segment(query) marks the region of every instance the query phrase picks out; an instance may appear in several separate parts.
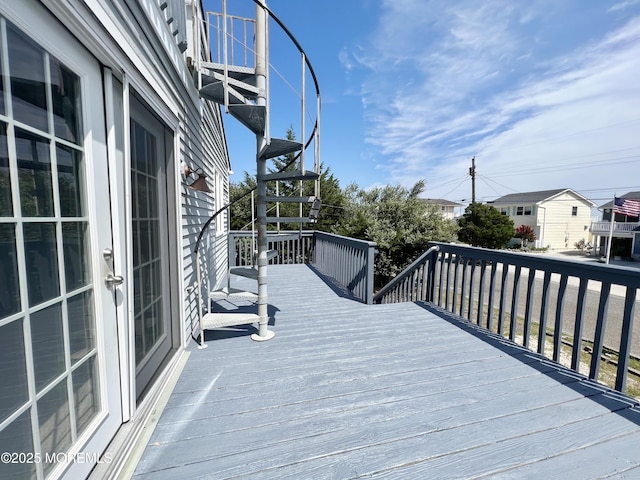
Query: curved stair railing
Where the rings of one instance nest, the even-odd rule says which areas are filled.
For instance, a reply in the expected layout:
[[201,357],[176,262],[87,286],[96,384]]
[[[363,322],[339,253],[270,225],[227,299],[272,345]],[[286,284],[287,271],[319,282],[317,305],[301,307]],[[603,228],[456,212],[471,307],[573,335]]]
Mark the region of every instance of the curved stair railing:
[[[268,330],[267,295],[267,223],[312,223],[316,221],[321,203],[320,196],[320,91],[316,75],[304,49],[282,22],[266,5],[265,0],[254,0],[256,14],[254,19],[228,14],[226,0],[221,0],[222,12],[208,12],[208,44],[211,50],[210,61],[197,60],[195,65],[200,96],[224,106],[225,111],[256,135],[256,187],[216,211],[202,227],[197,239],[195,248],[201,334],[200,343],[204,349],[204,330],[242,324],[259,323],[259,332],[251,336],[253,340],[264,341],[273,337],[274,333]],[[221,292],[208,292],[209,300],[237,295],[243,298],[257,301],[258,314],[215,314],[209,308],[207,314],[203,314],[201,264],[200,259],[201,240],[213,220],[232,205],[257,189],[258,236],[257,269],[246,269],[229,273],[241,273],[258,281],[258,294],[234,291],[229,288]],[[270,73],[273,68],[269,59],[269,19],[273,20],[290,40],[300,54],[301,61],[300,102],[300,137],[304,140],[306,136],[306,118],[309,114],[306,90],[307,73],[311,78],[315,92],[316,113],[311,131],[305,143],[271,136],[271,124]],[[283,198],[276,195],[267,196],[267,183],[281,181],[300,182],[300,196]],[[267,204],[283,202],[299,204],[299,217],[267,216]],[[273,173],[267,173],[267,161],[291,154],[296,154],[284,167]],[[305,154],[313,143],[313,170],[305,168]],[[314,182],[314,195],[303,196],[302,182]]]

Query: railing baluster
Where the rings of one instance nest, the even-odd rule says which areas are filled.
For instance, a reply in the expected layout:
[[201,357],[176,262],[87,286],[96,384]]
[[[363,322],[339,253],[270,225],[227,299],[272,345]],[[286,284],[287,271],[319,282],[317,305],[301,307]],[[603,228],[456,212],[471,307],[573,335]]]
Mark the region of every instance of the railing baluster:
[[422,278],[421,283],[421,287],[420,300],[423,302],[429,302],[429,278],[431,270],[430,265],[431,267],[431,258],[425,258],[421,268],[421,274]]
[[558,290],[555,321],[554,328],[553,360],[559,363],[562,343],[563,325],[564,301],[565,297],[567,284],[568,280],[568,276],[562,273]]
[[496,263],[492,261],[491,268],[490,281],[489,288],[488,311],[487,324],[486,328],[491,331],[493,327],[494,308],[495,292],[495,281],[497,272],[496,267]]
[[458,273],[460,262],[460,256],[456,255],[455,259],[454,268],[453,284],[452,293],[452,308],[451,310],[454,314],[456,311],[457,303],[457,299],[458,287],[457,289],[458,281]]
[[530,342],[532,311],[533,313],[533,305],[535,282],[536,270],[529,268],[528,273],[527,288],[525,313],[523,333],[523,346],[529,349]]
[[518,302],[519,292],[519,288],[521,273],[521,266],[517,265],[515,271],[512,292],[511,312],[510,325],[510,331],[509,336],[510,340],[515,341],[516,337],[517,324]]
[[545,271],[543,282],[541,305],[540,320],[538,336],[538,353],[544,354],[544,348],[546,337],[546,329],[548,314],[548,304],[550,289],[551,271]]
[[509,265],[505,263],[502,263],[502,269],[501,288],[499,305],[498,320],[498,333],[503,336],[504,330],[505,306],[506,300],[506,287],[508,275]]
[[631,351],[633,324],[635,308],[635,301],[637,292],[636,288],[627,287],[626,291],[624,311],[622,326],[620,349],[619,353],[617,374],[615,384],[615,389],[621,392],[625,393],[628,367],[629,363],[629,358]]
[[449,311],[450,305],[450,301],[449,299],[450,295],[451,273],[451,266],[453,259],[455,255],[450,253],[447,258],[446,271],[446,278],[445,303],[444,308]]
[[447,255],[443,252],[439,257],[439,276],[438,281],[439,285],[438,290],[438,300],[437,305],[441,307],[442,306],[443,286],[443,277],[445,261],[445,255]]
[[479,283],[478,288],[478,311],[477,324],[482,326],[482,322],[484,305],[484,292],[486,276],[486,268],[487,264],[486,260],[481,260],[480,275]]
[[435,296],[435,280],[437,259],[440,251],[433,252],[429,261],[430,267],[429,265],[428,282],[428,301],[433,303]]
[[475,273],[476,265],[477,261],[475,257],[471,257],[471,264],[469,276],[469,288],[468,299],[467,320],[472,321],[473,300],[475,293]]
[[582,340],[584,320],[584,309],[585,305],[588,280],[584,278],[580,278],[580,281],[578,290],[573,338],[571,368],[574,370],[579,371],[582,349]]
[[462,259],[462,274],[460,294],[460,302],[459,313],[458,311],[459,316],[463,316],[465,299],[467,286],[468,266],[469,258],[465,256]]
[[601,360],[606,322],[611,282],[603,282],[601,288],[601,292],[600,296],[594,341],[590,370],[589,374],[589,378],[596,380],[598,376]]
[[411,290],[410,300],[414,303],[417,299],[418,278],[418,270],[414,270],[412,277],[410,288]]

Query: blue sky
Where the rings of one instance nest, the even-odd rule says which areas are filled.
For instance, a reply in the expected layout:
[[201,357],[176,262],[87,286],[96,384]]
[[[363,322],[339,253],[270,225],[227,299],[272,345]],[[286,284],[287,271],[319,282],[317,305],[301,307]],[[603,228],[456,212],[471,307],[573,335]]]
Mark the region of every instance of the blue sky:
[[[640,0],[601,1],[591,0],[533,0],[522,2],[462,0],[450,1],[408,0],[269,0],[268,5],[298,39],[308,55],[319,80],[322,100],[321,131],[321,158],[345,187],[352,181],[365,188],[387,184],[413,185],[418,179],[426,179],[425,197],[468,202],[471,195],[470,158],[476,156],[476,198],[485,202],[510,193],[571,187],[600,206],[614,195],[640,189],[640,103]],[[232,181],[242,181],[242,171],[255,172],[255,139],[228,116],[224,117],[233,171]],[[272,137],[284,136],[288,125],[300,132],[299,108],[294,93],[272,74]],[[284,45],[272,25],[271,63],[297,87],[300,67],[298,57]],[[251,14],[251,0],[228,0],[235,13]],[[205,4],[215,10],[215,0],[205,0]]]

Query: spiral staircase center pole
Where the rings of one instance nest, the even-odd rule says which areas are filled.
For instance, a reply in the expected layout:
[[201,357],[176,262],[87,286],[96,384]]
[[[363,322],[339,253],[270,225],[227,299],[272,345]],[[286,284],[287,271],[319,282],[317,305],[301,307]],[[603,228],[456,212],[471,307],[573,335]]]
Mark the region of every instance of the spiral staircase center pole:
[[[269,115],[267,115],[264,132],[256,133],[257,153],[256,157],[257,165],[257,219],[258,241],[258,303],[259,333],[252,335],[252,340],[263,341],[273,338],[275,332],[267,330],[269,318],[268,311],[267,278],[267,236],[266,219],[267,215],[266,206],[266,182],[265,177],[267,173],[266,158],[260,156],[269,142],[266,134],[269,130]],[[267,56],[267,22],[266,1],[260,0],[256,5],[256,58],[255,62],[256,84],[258,92],[255,105],[268,107],[267,91],[267,77],[268,73]]]

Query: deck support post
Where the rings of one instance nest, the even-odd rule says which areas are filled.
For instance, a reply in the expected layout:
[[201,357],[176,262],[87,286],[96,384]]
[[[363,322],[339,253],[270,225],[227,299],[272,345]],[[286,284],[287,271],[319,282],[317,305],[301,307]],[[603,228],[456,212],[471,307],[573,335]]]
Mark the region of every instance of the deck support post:
[[[267,281],[267,260],[266,197],[266,185],[265,176],[267,172],[266,167],[267,159],[260,156],[269,142],[268,134],[269,130],[269,114],[266,118],[265,132],[256,134],[257,152],[256,158],[257,164],[257,214],[258,246],[258,303],[259,333],[251,335],[253,341],[264,341],[269,340],[275,336],[274,332],[268,330],[268,323],[269,319],[268,310]],[[257,105],[267,107],[267,77],[268,71],[267,56],[267,11],[262,7],[267,5],[264,0],[260,0],[260,5],[256,4],[256,24],[255,28],[256,42],[256,85],[259,91],[256,101]]]

